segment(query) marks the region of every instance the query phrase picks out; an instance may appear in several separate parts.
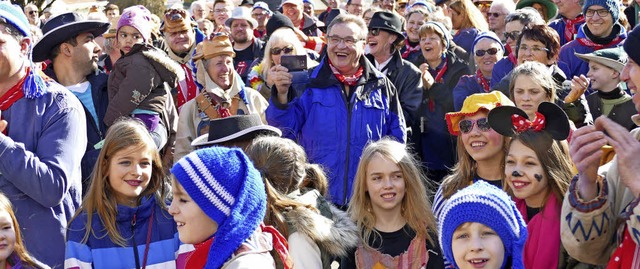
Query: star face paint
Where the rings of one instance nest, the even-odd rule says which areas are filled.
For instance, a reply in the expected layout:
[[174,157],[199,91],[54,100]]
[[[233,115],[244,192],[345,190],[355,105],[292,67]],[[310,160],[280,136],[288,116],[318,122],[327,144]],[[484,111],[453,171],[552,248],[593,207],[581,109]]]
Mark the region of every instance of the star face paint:
[[524,199],[528,206],[537,208],[542,206],[546,197],[550,190],[548,179],[545,175],[542,165],[535,152],[518,140],[514,140],[511,144],[509,150],[505,163],[505,175],[507,175],[506,181],[516,197],[520,199]]

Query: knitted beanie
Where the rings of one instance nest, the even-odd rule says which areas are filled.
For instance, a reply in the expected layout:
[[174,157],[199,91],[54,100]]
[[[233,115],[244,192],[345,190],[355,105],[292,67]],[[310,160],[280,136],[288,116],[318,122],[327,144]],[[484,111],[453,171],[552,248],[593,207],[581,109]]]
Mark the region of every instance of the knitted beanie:
[[118,32],[123,26],[130,26],[138,30],[143,37],[145,41],[149,41],[151,37],[151,28],[153,24],[150,11],[141,5],[136,5],[124,9],[118,22],[117,27]]
[[280,28],[285,27],[289,28],[293,30],[295,27],[290,19],[281,13],[277,12],[267,21],[266,28],[266,34],[268,38],[276,30]]
[[624,50],[627,54],[629,58],[633,60],[636,64],[640,64],[640,50],[637,48],[640,48],[640,27],[635,27],[632,31],[628,33],[627,37],[623,45]]
[[0,17],[4,19],[7,23],[13,26],[19,30],[24,36],[29,37],[31,36],[30,25],[27,18],[22,11],[17,7],[13,5],[8,1],[2,1],[0,4]]
[[524,221],[515,204],[509,196],[503,191],[490,184],[483,181],[478,181],[472,185],[461,190],[454,194],[444,206],[440,217],[439,234],[439,239],[446,259],[452,263],[456,269],[457,267],[452,250],[453,232],[461,225],[468,222],[474,222],[483,224],[494,230],[500,238],[505,248],[505,256],[502,267],[503,269],[510,256],[512,258],[512,269],[524,269],[523,260],[523,251],[527,236],[527,229]]
[[616,0],[585,0],[583,7],[582,13],[585,14],[588,8],[593,5],[598,5],[603,7],[609,11],[612,16],[614,25],[616,23],[617,23],[619,17],[619,13],[620,9],[619,8]]
[[499,44],[501,49],[506,55],[505,49],[502,43],[498,37],[494,32],[490,31],[479,32],[478,34],[474,40],[472,46],[472,51],[468,53],[473,54],[474,54],[476,44],[481,40],[487,38],[492,40]]
[[239,148],[212,147],[197,150],[185,156],[176,163],[171,170],[176,179],[204,213],[218,224],[218,229],[214,235],[214,239],[211,245],[205,268],[220,268],[252,233],[258,228],[266,213],[266,194],[264,184],[259,173],[245,154]]

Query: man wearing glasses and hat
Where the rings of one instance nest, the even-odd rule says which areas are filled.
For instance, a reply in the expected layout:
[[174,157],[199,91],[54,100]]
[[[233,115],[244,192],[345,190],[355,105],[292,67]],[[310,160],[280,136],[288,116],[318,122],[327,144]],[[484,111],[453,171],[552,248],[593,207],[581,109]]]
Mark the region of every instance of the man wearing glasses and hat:
[[106,22],[86,20],[75,12],[61,14],[50,19],[43,27],[44,36],[33,48],[33,61],[40,62],[48,59],[52,61],[45,71],[47,75],[71,91],[81,102],[85,111],[86,131],[88,142],[85,154],[82,160],[82,179],[83,191],[88,190],[91,175],[100,151],[99,143],[103,140],[106,133],[107,127],[103,120],[109,102],[107,88],[108,75],[98,69],[98,60],[101,49],[95,41],[95,37],[102,35],[109,29],[110,24]]
[[225,21],[226,26],[230,28],[230,34],[233,41],[233,50],[236,55],[234,58],[234,66],[242,81],[246,81],[247,76],[251,69],[251,65],[255,60],[263,57],[264,53],[264,42],[253,35],[253,31],[257,26],[257,22],[251,15],[251,10],[248,8],[240,6],[242,7],[236,7],[232,12],[232,16]]
[[3,0],[0,4],[0,74],[0,183],[0,191],[5,194],[13,204],[16,217],[21,227],[27,249],[39,260],[54,268],[62,268],[64,259],[66,224],[73,216],[81,201],[81,159],[85,152],[87,140],[84,112],[81,103],[69,91],[37,70],[31,59],[32,42],[29,23],[22,10]]

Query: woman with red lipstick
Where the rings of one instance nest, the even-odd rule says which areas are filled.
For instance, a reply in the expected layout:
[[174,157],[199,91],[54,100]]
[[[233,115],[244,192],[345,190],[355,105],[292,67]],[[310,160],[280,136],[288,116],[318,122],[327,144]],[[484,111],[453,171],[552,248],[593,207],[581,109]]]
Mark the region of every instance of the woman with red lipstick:
[[562,200],[572,176],[572,164],[556,141],[562,141],[568,137],[570,130],[568,118],[562,109],[553,103],[542,102],[534,113],[537,117],[531,118],[525,111],[515,107],[500,107],[491,111],[488,116],[489,124],[495,131],[505,136],[512,137],[505,161],[506,189],[514,198],[517,207],[527,224],[528,236],[524,249],[524,259],[525,268],[560,268],[567,258],[564,253],[560,239],[560,224]]
[[151,137],[143,124],[136,120],[125,118],[116,122],[108,131],[94,171],[91,184],[82,204],[68,225],[65,268],[142,268],[146,266],[179,267],[186,255],[178,252],[193,249],[190,245],[182,246],[178,237],[177,228],[165,205],[166,194],[163,168],[159,154]]
[[435,220],[430,208],[425,185],[426,179],[422,174],[418,163],[408,151],[405,145],[387,138],[371,143],[363,150],[354,183],[352,200],[350,201],[348,211],[360,231],[361,241],[355,252],[352,264],[348,264],[343,260],[342,268],[444,268],[442,257],[435,238],[436,226]]
[[0,268],[31,269],[40,269],[49,268],[48,266],[41,263],[31,256],[26,249],[23,241],[19,224],[14,214],[11,203],[7,197],[4,194],[0,193],[0,227],[3,229],[0,229]]

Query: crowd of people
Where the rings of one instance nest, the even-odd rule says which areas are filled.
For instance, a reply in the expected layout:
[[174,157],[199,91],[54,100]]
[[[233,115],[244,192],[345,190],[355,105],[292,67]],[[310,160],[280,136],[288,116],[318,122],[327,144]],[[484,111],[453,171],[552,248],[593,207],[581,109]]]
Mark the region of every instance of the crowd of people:
[[314,0],[226,0],[194,1],[188,9],[178,3],[157,16],[141,5],[92,7],[88,13],[45,9],[30,3],[23,7],[0,1],[0,268],[431,268],[640,268],[640,128],[640,97],[636,97],[640,76],[640,28],[635,27],[640,10],[640,1],[596,0],[373,0],[328,0],[327,9],[316,13]]

